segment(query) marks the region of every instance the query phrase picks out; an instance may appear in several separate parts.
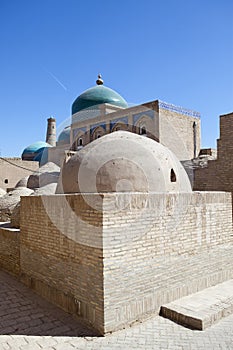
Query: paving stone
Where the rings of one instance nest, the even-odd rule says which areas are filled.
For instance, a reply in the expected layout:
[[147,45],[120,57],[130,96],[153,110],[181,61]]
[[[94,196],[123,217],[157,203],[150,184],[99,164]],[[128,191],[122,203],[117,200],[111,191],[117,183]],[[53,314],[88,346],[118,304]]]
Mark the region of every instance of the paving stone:
[[[161,349],[182,350],[213,350],[217,349],[228,350],[233,350],[233,315],[224,318],[217,323],[203,331],[194,331],[183,327],[165,318],[157,316],[135,325],[127,329],[110,334],[104,337],[97,337],[75,319],[66,313],[44,300],[20,283],[13,277],[1,271],[0,272],[0,294],[4,290],[4,298],[0,298],[0,315],[5,306],[9,294],[11,302],[17,303],[17,300],[21,300],[20,304],[16,310],[14,307],[15,317],[13,327],[8,327],[8,335],[4,334],[4,326],[0,325],[0,350],[37,350],[39,348],[43,350],[65,350],[69,349],[76,350],[102,350],[156,350]],[[18,319],[25,310],[20,309],[25,305],[30,305],[29,314],[30,320],[24,322],[24,325],[16,324]],[[44,319],[44,324],[31,327],[30,323],[32,319],[36,320]],[[72,331],[64,331],[60,327],[68,326]],[[60,335],[55,332],[60,328]],[[51,337],[52,330],[56,335]],[[0,320],[4,320],[4,316],[0,316]],[[10,312],[10,302],[8,308]],[[17,325],[18,330],[14,330]]]
[[194,329],[203,330],[220,320],[221,318],[233,313],[233,279],[232,279],[201,291],[179,299],[167,304],[161,306],[161,315],[180,324]]

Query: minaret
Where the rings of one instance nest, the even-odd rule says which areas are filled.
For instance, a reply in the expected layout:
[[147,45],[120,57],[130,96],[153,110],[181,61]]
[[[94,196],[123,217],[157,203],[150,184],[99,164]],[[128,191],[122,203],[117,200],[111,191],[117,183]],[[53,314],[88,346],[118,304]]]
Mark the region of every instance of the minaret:
[[56,119],[52,117],[51,117],[47,119],[48,124],[47,127],[46,142],[50,144],[51,146],[55,147],[56,145]]

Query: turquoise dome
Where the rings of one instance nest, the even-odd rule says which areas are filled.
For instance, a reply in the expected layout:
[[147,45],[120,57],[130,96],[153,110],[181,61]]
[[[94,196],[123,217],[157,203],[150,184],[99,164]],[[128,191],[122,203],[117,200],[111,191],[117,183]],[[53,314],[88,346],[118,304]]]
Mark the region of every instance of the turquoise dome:
[[59,133],[58,140],[58,144],[59,142],[67,144],[70,143],[70,134],[71,128],[72,127],[68,126],[67,127],[66,126],[60,134]]
[[30,145],[24,149],[21,156],[23,160],[35,160],[34,158],[40,153],[42,153],[46,148],[51,147],[51,145],[47,143],[42,141],[38,141]]
[[102,85],[97,85],[85,91],[79,96],[75,100],[72,105],[72,115],[78,112],[87,108],[105,103],[108,103],[119,107],[126,108],[128,107],[127,103],[122,96],[121,96],[115,91],[110,88],[107,87]]
[[33,161],[38,161],[40,165],[41,166],[47,163],[48,161],[48,147],[44,147],[42,148],[34,154],[37,154],[34,156]]

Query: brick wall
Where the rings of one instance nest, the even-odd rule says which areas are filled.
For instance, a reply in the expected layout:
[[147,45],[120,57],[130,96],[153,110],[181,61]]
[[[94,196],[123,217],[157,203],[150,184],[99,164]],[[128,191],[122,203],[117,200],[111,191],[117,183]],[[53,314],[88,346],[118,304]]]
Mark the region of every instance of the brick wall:
[[39,162],[29,161],[24,161],[20,158],[2,158],[4,159],[0,159],[0,188],[2,188],[6,190],[8,188],[14,188],[18,181],[24,177],[31,175],[34,171],[38,170],[39,166]]
[[196,148],[195,152],[197,157],[200,151],[200,119],[195,117],[187,116],[179,113],[159,108],[159,139],[162,144],[170,149],[178,158],[178,159],[183,161],[185,160],[194,158],[194,136],[193,123],[196,122]]
[[[139,133],[139,129],[140,125],[146,127],[148,137],[157,140],[170,149],[176,155],[179,160],[184,160],[191,159],[198,156],[200,149],[200,140],[201,136],[200,125],[200,121],[199,117],[192,116],[198,114],[197,112],[189,111],[192,114],[188,114],[187,110],[180,107],[173,106],[176,110],[162,108],[159,100],[145,103],[145,104],[125,109],[120,109],[115,112],[95,117],[81,120],[77,121],[75,116],[73,116],[73,120],[71,134],[71,139],[73,136],[73,132],[75,129],[86,128],[86,132],[83,132],[83,139],[84,145],[90,142],[93,138],[90,134],[90,124],[94,125],[99,123],[101,118],[102,123],[106,125],[106,131],[102,128],[101,134],[108,133],[110,132],[110,122],[123,118],[128,118],[128,121],[123,123],[123,130],[128,129],[128,131]],[[150,116],[146,115],[148,111],[155,111],[152,120]],[[196,132],[194,137],[193,123],[196,122]],[[141,114],[140,118],[134,120],[134,117]],[[104,103],[101,108],[105,108]],[[71,141],[74,142],[73,138]]]
[[208,166],[205,168],[200,168],[195,170],[194,177],[194,190],[220,191],[226,191],[233,192],[233,141],[233,113],[228,114],[220,116],[220,138],[217,144],[218,149],[217,152],[217,160],[208,162]]
[[[63,196],[21,197],[21,227],[20,238],[21,280],[41,295],[64,309],[81,317],[99,331],[103,333],[103,264],[100,231],[102,223],[102,214],[87,205],[81,196]],[[96,243],[94,247],[88,245],[93,241],[93,236],[96,236]]]
[[7,271],[15,275],[19,274],[20,267],[19,244],[19,230],[17,229],[8,228],[9,224],[5,224],[1,223],[0,226],[0,268],[2,268]]
[[[116,193],[100,195],[90,194],[83,198],[81,194],[34,197],[23,197],[21,205],[21,242],[20,249],[22,281],[34,289],[40,294],[63,308],[81,317],[88,322],[102,334],[127,326],[151,313],[158,312],[161,302],[170,301],[226,279],[229,271],[233,271],[232,266],[226,267],[224,259],[217,261],[220,271],[213,267],[214,276],[208,271],[204,276],[195,270],[197,263],[191,261],[191,257],[203,254],[217,247],[221,247],[232,243],[231,193],[206,193],[187,194],[138,194]],[[189,283],[182,280],[184,274],[195,278]],[[203,269],[209,263],[202,259]],[[182,275],[178,268],[179,264],[182,268]],[[184,256],[187,260],[183,263]]]
[[[104,285],[105,307],[105,332],[120,328],[138,320],[153,312],[158,312],[162,303],[176,299],[200,289],[210,286],[213,282],[210,278],[212,272],[215,276],[215,283],[221,282],[225,277],[221,273],[221,269],[227,271],[227,266],[219,262],[219,271],[215,270],[211,271],[211,262],[206,276],[196,268],[196,262],[191,260],[193,255],[199,256],[202,261],[203,272],[208,262],[204,253],[204,261],[201,253],[232,242],[231,193],[202,192],[189,194],[154,194],[150,195],[142,194],[133,194],[130,199],[123,195],[115,195],[116,211],[104,213],[103,231],[104,257]],[[121,211],[117,210],[118,204],[124,205],[129,199],[131,204]],[[108,202],[112,202],[112,196],[109,194],[104,197],[104,205],[108,207]],[[190,256],[185,263],[181,261],[186,256]]]

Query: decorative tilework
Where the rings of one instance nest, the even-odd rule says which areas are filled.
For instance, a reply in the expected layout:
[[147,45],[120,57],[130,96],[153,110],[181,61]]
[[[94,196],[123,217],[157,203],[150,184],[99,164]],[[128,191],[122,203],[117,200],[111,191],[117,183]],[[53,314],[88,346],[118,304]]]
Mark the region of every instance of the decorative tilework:
[[91,107],[76,113],[77,114],[72,115],[72,124],[77,123],[75,122],[80,122],[90,120],[97,117],[98,116],[100,116],[100,111],[98,106],[93,106],[95,107]]
[[106,132],[106,122],[101,122],[90,126],[90,129],[91,135],[95,129],[99,126],[101,126]]
[[126,116],[110,121],[110,128],[111,132],[112,130],[116,124],[121,122],[127,124],[128,124],[128,116]]
[[86,127],[83,127],[75,129],[73,131],[73,139],[75,139],[80,131],[84,133],[88,130],[87,129]]
[[192,110],[186,109],[182,107],[171,104],[161,101],[159,101],[159,108],[163,109],[168,110],[179,113],[181,114],[190,116],[200,118],[200,113]]
[[141,112],[133,115],[133,124],[135,125],[140,118],[144,116],[148,116],[152,119],[154,119],[154,113],[156,113],[152,110],[146,110],[148,111]]

